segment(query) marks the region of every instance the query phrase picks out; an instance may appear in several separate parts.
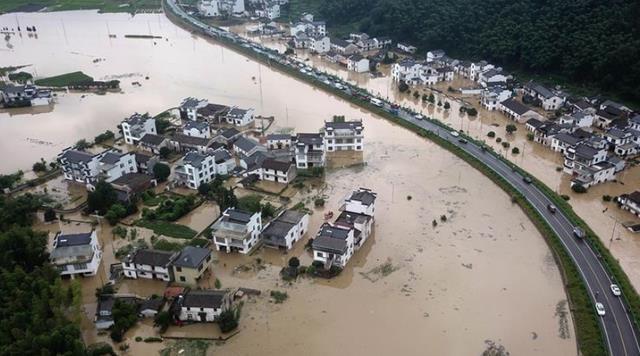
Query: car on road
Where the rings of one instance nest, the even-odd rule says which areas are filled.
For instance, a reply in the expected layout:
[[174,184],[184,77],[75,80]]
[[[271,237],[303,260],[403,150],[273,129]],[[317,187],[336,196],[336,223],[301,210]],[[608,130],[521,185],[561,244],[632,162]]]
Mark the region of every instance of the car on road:
[[523,176],[523,181],[527,184],[531,184],[533,181],[531,177],[527,176]]
[[577,226],[573,228],[573,232],[574,236],[580,239],[583,239],[585,235],[585,233],[583,229]]
[[620,287],[616,284],[611,284],[610,288],[612,292],[615,296],[619,296],[621,295],[621,291]]
[[450,135],[454,137],[459,137],[459,133],[456,131],[452,131],[451,130]]
[[463,138],[459,138],[458,141],[462,144],[467,144],[468,142],[467,140]]
[[417,114],[413,117],[418,120],[422,120],[424,119],[423,115],[419,114]]
[[383,107],[383,102],[379,99],[375,98],[371,98],[370,101],[373,105],[380,107]]
[[597,313],[600,316],[604,316],[605,314],[605,309],[603,304],[598,302],[595,305]]
[[552,204],[549,204],[547,207],[548,211],[552,213],[553,214],[555,214],[557,210],[556,206]]

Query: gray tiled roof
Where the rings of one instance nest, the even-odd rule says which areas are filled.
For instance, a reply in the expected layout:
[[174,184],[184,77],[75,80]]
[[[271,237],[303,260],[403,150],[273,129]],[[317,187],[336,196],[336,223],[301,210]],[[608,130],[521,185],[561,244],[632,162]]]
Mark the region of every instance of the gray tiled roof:
[[182,249],[179,255],[174,261],[174,265],[178,267],[196,268],[209,256],[211,252],[209,249],[205,248],[191,246],[187,246]]
[[350,200],[360,201],[363,205],[370,205],[375,202],[376,196],[374,193],[367,191],[356,191],[351,195]]
[[321,135],[320,134],[308,133],[298,133],[296,137],[296,142],[301,143],[309,145],[319,145],[323,144],[323,139]]
[[186,154],[183,158],[183,163],[193,165],[191,166],[197,167],[201,167],[202,163],[206,160],[207,156],[200,153],[199,152],[191,151]]
[[323,236],[319,236],[314,238],[312,244],[312,249],[317,250],[329,251],[341,254],[347,250],[347,245],[346,240],[329,237]]
[[91,238],[92,232],[87,233],[67,234],[61,235],[63,234],[57,236],[57,242],[56,246],[59,247],[77,246],[82,245],[87,245],[91,242]]
[[260,145],[258,142],[252,139],[248,138],[244,136],[240,136],[234,143],[234,146],[236,146],[242,150],[246,152],[248,152]]
[[531,110],[530,108],[523,104],[513,98],[510,98],[500,103],[502,105],[512,111],[519,115],[521,115]]
[[140,140],[140,144],[141,143],[152,146],[157,146],[161,144],[165,139],[165,137],[159,135],[146,133]]
[[349,129],[354,130],[357,128],[363,129],[363,125],[361,121],[347,121],[345,122],[325,122],[325,129]]
[[100,161],[102,163],[109,164],[113,164],[117,163],[120,159],[122,155],[114,152],[108,152],[104,154]]
[[136,264],[155,266],[168,266],[174,257],[175,253],[167,251],[154,250],[150,249],[141,249],[136,251],[135,251],[133,255],[127,260]]
[[219,308],[222,306],[225,295],[229,292],[225,291],[200,290],[191,290],[183,296],[182,306],[186,307],[207,308]]
[[70,163],[78,163],[82,162],[86,163],[91,161],[93,159],[93,155],[89,153],[83,151],[73,150],[68,150],[62,154],[61,158],[65,159]]

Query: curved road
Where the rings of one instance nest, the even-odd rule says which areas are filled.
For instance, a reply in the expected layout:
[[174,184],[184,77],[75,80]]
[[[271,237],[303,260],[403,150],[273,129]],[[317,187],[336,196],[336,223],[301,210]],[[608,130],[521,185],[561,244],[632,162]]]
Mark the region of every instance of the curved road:
[[[573,223],[559,210],[553,215],[546,207],[553,202],[535,185],[524,182],[523,177],[505,162],[472,142],[462,143],[447,130],[427,120],[419,120],[410,112],[404,109],[399,109],[394,113],[402,119],[437,134],[472,155],[505,179],[528,200],[547,222],[559,237],[580,272],[592,301],[603,303],[607,314],[599,318],[606,346],[611,356],[633,356],[640,355],[640,347],[633,323],[622,298],[614,296],[610,289],[611,284],[615,283],[609,275],[605,267],[587,241],[575,238],[573,234]],[[285,57],[257,44],[251,43],[237,35],[223,29],[210,26],[197,20],[176,5],[175,0],[166,0],[166,4],[174,14],[198,28],[206,35],[218,38],[223,37],[245,48],[249,48],[295,70],[299,69]],[[354,95],[359,88],[353,87],[346,83],[323,76],[317,72],[307,71],[306,75],[332,84],[349,95]],[[394,112],[390,104],[379,98],[383,109]]]

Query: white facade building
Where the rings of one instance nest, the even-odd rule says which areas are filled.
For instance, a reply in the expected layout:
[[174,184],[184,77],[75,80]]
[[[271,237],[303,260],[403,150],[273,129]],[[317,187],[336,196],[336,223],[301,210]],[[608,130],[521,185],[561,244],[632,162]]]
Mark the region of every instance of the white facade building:
[[136,113],[122,121],[121,126],[125,142],[128,144],[137,144],[140,140],[145,134],[156,134],[156,120],[147,114],[142,114]]
[[177,255],[177,252],[172,252],[147,249],[141,249],[133,252],[133,254],[126,257],[125,261],[122,264],[124,275],[125,277],[135,279],[139,278],[163,280],[168,282],[172,280],[171,272],[172,268],[171,264]]
[[182,321],[203,322],[214,322],[223,312],[231,307],[231,293],[223,290],[188,290],[185,294],[179,295],[177,300],[178,312],[177,318]]
[[359,54],[355,54],[347,57],[347,69],[355,72],[360,73],[368,72],[370,68],[369,69],[370,64],[368,59]]
[[244,126],[249,124],[254,121],[254,109],[241,109],[237,107],[232,107],[227,113],[225,119],[227,123],[236,126]]
[[196,189],[203,183],[208,183],[214,179],[216,174],[216,166],[214,154],[208,153],[193,152],[188,152],[176,166],[175,173],[176,182],[192,189]]
[[69,276],[73,277],[77,275],[88,276],[92,276],[96,274],[99,268],[102,255],[101,247],[97,238],[95,230],[87,233],[71,234],[62,234],[60,231],[55,237],[53,243],[53,248],[50,254],[50,261],[57,269],[62,276]]
[[251,213],[234,208],[228,208],[216,222],[211,227],[213,241],[218,251],[224,250],[228,253],[234,251],[244,254],[248,254],[255,247],[259,240],[260,233],[262,228],[261,212]]
[[364,143],[363,126],[362,121],[349,121],[345,122],[325,122],[324,131],[324,135],[325,147],[327,152],[340,151],[362,151],[364,148]]
[[315,167],[325,167],[325,157],[326,159],[324,140],[323,136],[319,134],[305,133],[301,133],[296,136],[295,145],[295,155],[296,167],[300,169],[307,169]]
[[285,210],[266,226],[262,232],[261,235],[262,240],[265,245],[273,247],[282,248],[286,250],[290,250],[296,242],[300,240],[308,230],[309,218],[308,214],[294,210]]

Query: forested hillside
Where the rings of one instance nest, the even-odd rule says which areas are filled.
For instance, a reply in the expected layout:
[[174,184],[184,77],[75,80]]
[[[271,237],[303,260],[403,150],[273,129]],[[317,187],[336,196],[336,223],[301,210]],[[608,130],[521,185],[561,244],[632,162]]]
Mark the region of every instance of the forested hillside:
[[[530,73],[561,76],[570,81],[612,92],[625,99],[640,103],[640,1],[634,0],[456,0],[323,0],[319,5],[319,16],[327,20],[329,25],[340,27],[350,23],[357,23],[357,29],[375,35],[388,35],[397,40],[405,40],[423,49],[442,48],[455,57],[460,58],[491,60],[508,68],[526,71]],[[303,3],[317,0],[296,0]]]

